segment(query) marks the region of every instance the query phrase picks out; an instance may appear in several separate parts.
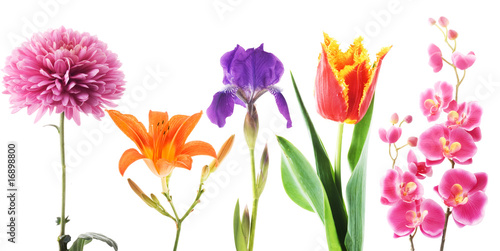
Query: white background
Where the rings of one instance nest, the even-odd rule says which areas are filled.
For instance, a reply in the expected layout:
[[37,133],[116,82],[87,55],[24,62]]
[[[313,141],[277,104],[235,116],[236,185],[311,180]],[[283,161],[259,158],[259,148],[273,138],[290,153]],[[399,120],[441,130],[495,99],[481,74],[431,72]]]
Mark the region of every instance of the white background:
[[[436,75],[428,64],[427,48],[430,43],[438,44],[448,58],[450,54],[438,30],[428,25],[427,18],[449,17],[451,27],[459,32],[458,50],[465,54],[473,49],[478,59],[468,72],[460,93],[460,100],[478,100],[484,109],[482,124],[483,140],[477,143],[478,150],[473,164],[464,168],[473,172],[485,171],[489,174],[487,214],[481,224],[460,229],[450,220],[446,250],[494,250],[497,245],[500,204],[498,200],[499,185],[498,148],[498,117],[500,82],[497,26],[500,21],[494,1],[473,5],[467,1],[449,1],[445,2],[406,0],[354,1],[285,1],[247,0],[161,1],[116,1],[36,0],[30,1],[3,1],[0,5],[0,59],[4,59],[33,32],[64,26],[96,35],[118,54],[127,83],[125,96],[117,109],[133,114],[146,123],[148,110],[167,111],[171,114],[193,114],[208,107],[214,93],[222,88],[222,74],[219,58],[238,44],[245,48],[256,47],[265,42],[265,50],[274,53],[285,65],[285,73],[279,84],[288,102],[294,126],[287,130],[271,95],[265,94],[257,103],[261,124],[261,135],[256,151],[261,152],[267,140],[270,146],[271,162],[267,186],[260,200],[255,250],[327,250],[321,222],[317,216],[298,207],[287,196],[282,186],[280,174],[280,153],[274,135],[284,136],[296,145],[313,161],[312,147],[295,97],[288,72],[293,71],[306,105],[330,155],[334,156],[337,126],[335,122],[325,120],[316,114],[313,93],[314,79],[324,31],[342,43],[344,49],[359,35],[365,36],[365,43],[372,57],[384,46],[393,45],[384,62],[379,77],[370,145],[366,202],[365,250],[409,250],[408,238],[394,239],[386,218],[388,207],[379,204],[380,193],[379,180],[391,164],[386,145],[379,140],[376,131],[380,127],[388,127],[390,114],[397,111],[401,117],[412,113],[415,123],[404,126],[403,138],[419,134],[428,126],[418,107],[419,93],[439,80],[456,81],[449,66]],[[100,121],[83,115],[81,127],[67,121],[68,194],[67,213],[71,219],[66,230],[75,240],[78,234],[89,231],[103,233],[117,241],[121,250],[172,250],[175,234],[175,224],[144,204],[129,188],[126,178],[132,178],[147,193],[155,193],[167,207],[166,199],[160,197],[160,180],[150,172],[142,162],[133,163],[123,178],[118,171],[118,161],[124,150],[136,146],[105,117]],[[11,115],[7,94],[0,96],[1,136],[2,151],[6,150],[7,141],[18,142],[18,231],[16,244],[6,243],[7,199],[0,199],[0,250],[56,250],[59,228],[54,222],[60,211],[60,187],[58,135],[54,129],[43,125],[58,122],[58,115],[46,116],[35,125],[25,109]],[[237,107],[224,128],[219,129],[204,116],[189,139],[209,141],[217,150],[230,134],[236,133],[235,147],[220,169],[206,183],[206,190],[201,203],[184,223],[178,250],[234,250],[232,219],[235,202],[239,198],[241,204],[251,204],[249,161],[242,130],[245,109]],[[176,169],[171,180],[172,193],[178,208],[190,204],[195,195],[202,166],[211,160],[206,157],[196,157],[192,171]],[[432,189],[449,165],[434,167],[435,176],[425,181],[425,197],[439,200]],[[415,238],[416,250],[438,250],[440,239],[426,238],[419,232]],[[86,250],[112,250],[96,240],[88,245]],[[352,126],[346,126],[343,153],[347,153]],[[6,168],[1,168],[0,188],[6,189]],[[406,168],[406,148],[397,161]],[[349,171],[344,158],[344,181],[348,180]],[[6,163],[6,154],[1,154],[1,163]]]

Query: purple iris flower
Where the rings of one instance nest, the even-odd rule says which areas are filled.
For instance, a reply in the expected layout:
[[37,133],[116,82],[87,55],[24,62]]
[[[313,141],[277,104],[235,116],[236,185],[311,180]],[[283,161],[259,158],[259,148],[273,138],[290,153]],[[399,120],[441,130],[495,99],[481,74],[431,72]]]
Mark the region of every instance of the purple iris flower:
[[272,86],[278,83],[284,71],[283,63],[274,55],[263,50],[263,43],[257,48],[251,48],[246,50],[238,44],[235,49],[224,54],[221,58],[221,64],[224,73],[223,82],[225,88],[214,95],[212,103],[207,110],[207,114],[211,122],[221,127],[225,125],[227,117],[231,116],[233,112],[235,103],[244,107],[248,107],[250,112],[254,108],[254,104],[257,99],[267,91],[274,95],[280,113],[284,116],[287,121],[287,128],[291,128],[292,124],[286,101],[279,88]]

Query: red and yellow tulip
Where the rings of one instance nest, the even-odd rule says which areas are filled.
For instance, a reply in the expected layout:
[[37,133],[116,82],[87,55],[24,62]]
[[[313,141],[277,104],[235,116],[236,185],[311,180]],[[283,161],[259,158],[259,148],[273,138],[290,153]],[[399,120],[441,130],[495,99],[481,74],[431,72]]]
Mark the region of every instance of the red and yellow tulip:
[[217,158],[214,148],[208,143],[201,141],[196,141],[186,142],[187,138],[195,127],[201,117],[202,111],[191,116],[181,115],[175,115],[169,119],[167,112],[149,111],[149,130],[132,115],[127,114],[123,114],[115,110],[108,110],[109,115],[122,132],[132,140],[136,145],[139,151],[133,148],[126,150],[123,154],[119,162],[119,170],[122,175],[131,164],[137,160],[142,159],[153,173],[162,178],[170,175],[175,167],[185,168],[190,170],[192,165],[192,156],[201,155],[205,155]]
[[362,37],[357,38],[346,52],[342,52],[336,40],[324,33],[324,43],[322,43],[322,51],[319,62],[315,84],[315,94],[317,102],[317,109],[320,115],[328,119],[343,123],[355,124],[361,120],[365,114],[371,102],[375,88],[380,67],[383,59],[391,47],[384,47],[377,55],[377,59],[373,65],[371,64],[367,50],[363,46],[362,41]]

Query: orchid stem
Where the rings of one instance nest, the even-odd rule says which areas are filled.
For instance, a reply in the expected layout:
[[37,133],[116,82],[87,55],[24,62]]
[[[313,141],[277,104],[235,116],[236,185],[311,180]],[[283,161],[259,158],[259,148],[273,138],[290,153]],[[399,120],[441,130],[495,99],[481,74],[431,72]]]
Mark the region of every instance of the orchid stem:
[[340,123],[338,128],[337,143],[337,153],[335,161],[335,183],[337,187],[337,191],[342,191],[341,174],[341,159],[342,141],[343,133],[344,123]]
[[65,213],[66,191],[66,173],[65,154],[64,131],[64,122],[65,116],[63,111],[60,116],[60,124],[58,128],[60,139],[61,162],[62,170],[62,196],[61,215],[60,220],[61,230],[58,239],[60,251],[67,251],[67,244],[64,237],[65,236],[65,232],[66,218]]
[[442,238],[441,242],[440,251],[444,251],[445,239],[447,228],[449,217],[451,214],[451,212],[450,207],[447,207],[447,210],[445,216],[445,224],[443,229]]
[[252,209],[252,213],[250,227],[250,231],[248,247],[248,251],[252,251],[253,250],[255,235],[256,224],[257,218],[257,211],[258,207],[259,197],[257,190],[256,181],[256,175],[255,164],[254,149],[250,148],[251,163],[252,181],[253,200]]
[[413,234],[410,235],[409,238],[411,245],[411,251],[415,251],[414,242],[413,244],[413,239],[417,232],[418,228],[415,228],[415,232],[414,230]]

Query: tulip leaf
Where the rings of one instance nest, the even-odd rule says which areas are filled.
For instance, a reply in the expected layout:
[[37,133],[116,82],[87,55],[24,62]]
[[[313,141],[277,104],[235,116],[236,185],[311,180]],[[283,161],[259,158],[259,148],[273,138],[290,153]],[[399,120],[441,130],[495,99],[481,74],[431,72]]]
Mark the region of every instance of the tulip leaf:
[[111,247],[116,251],[118,250],[118,247],[116,242],[109,238],[101,234],[97,233],[87,232],[89,233],[82,234],[78,236],[78,237],[73,243],[69,251],[82,251],[85,245],[91,242],[93,239],[102,241],[109,245]]
[[283,152],[282,161],[282,173],[286,174],[282,178],[286,190],[291,199],[300,206],[308,210],[312,209],[312,211],[316,212],[322,221],[325,227],[328,246],[330,251],[339,251],[343,249],[339,240],[329,201],[321,182],[310,164],[300,151],[291,143],[287,140],[278,136],[278,142]]
[[239,199],[236,204],[234,213],[233,222],[234,234],[234,238],[236,249],[238,251],[247,251],[247,244],[244,237],[242,229],[242,224],[240,218],[240,216]]
[[[316,131],[313,123],[305,107],[296,83],[292,73],[291,74],[292,81],[297,98],[300,107],[305,121],[310,134],[315,156],[317,174],[321,181],[326,192],[332,213],[339,238],[341,240],[344,240],[347,233],[347,223],[348,219],[345,204],[342,195],[342,191],[338,190],[334,180],[334,173],[331,162],[320,138]],[[345,251],[344,243],[345,242],[341,241],[342,246]]]
[[355,126],[348,156],[349,163],[353,171],[346,188],[346,198],[349,210],[349,216],[348,233],[345,240],[345,244],[349,251],[361,251],[363,247],[364,221],[365,211],[366,181],[368,149],[368,138],[374,102],[373,100],[364,118]]

